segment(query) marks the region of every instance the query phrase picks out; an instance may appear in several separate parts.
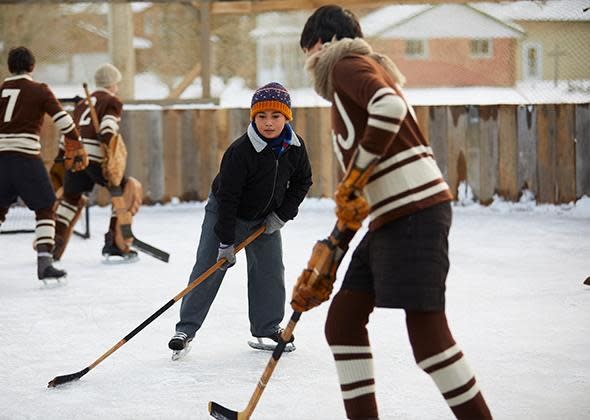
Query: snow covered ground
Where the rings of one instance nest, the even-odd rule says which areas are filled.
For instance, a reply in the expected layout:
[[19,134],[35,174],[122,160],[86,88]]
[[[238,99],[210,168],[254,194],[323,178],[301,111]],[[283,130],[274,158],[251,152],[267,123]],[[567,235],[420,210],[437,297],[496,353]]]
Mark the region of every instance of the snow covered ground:
[[[139,238],[172,253],[169,265],[142,254],[138,264],[108,266],[101,263],[100,250],[109,215],[108,208],[91,207],[91,240],[73,237],[62,264],[69,272],[69,283],[61,288],[42,288],[36,278],[31,234],[0,235],[0,419],[208,419],[207,402],[213,400],[235,410],[244,409],[271,354],[247,347],[248,329],[244,256],[229,272],[210,313],[187,358],[173,363],[167,345],[178,316],[178,303],[78,381],[48,390],[47,382],[56,376],[77,372],[92,363],[186,286],[187,275],[191,270],[203,214],[203,203],[180,203],[142,208],[135,220],[134,231]],[[507,204],[498,200],[491,206],[455,206],[450,242],[451,268],[448,280],[447,311],[453,333],[471,364],[496,419],[590,419],[590,287],[581,284],[590,274],[590,198],[584,198],[574,206],[536,206],[530,203]],[[345,417],[333,362],[322,333],[327,303],[303,315],[295,331],[297,350],[282,357],[254,413],[253,419],[341,419]],[[431,381],[413,362],[401,311],[377,309],[372,316],[370,327],[376,367],[377,394],[382,419],[451,419],[451,413]],[[285,226],[283,236],[288,294],[307,259],[315,241],[328,235],[334,221],[332,200],[307,199],[298,218]]]

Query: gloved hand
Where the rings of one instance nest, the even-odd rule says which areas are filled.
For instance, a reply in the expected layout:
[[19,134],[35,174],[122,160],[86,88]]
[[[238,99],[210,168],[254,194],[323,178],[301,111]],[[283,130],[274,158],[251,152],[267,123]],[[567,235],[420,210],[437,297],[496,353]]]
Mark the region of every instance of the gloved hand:
[[336,205],[336,213],[339,223],[339,227],[357,231],[356,230],[360,229],[363,221],[369,213],[370,207],[363,195],[357,195],[362,193],[352,188],[343,182],[338,184],[334,197]]
[[291,306],[295,311],[302,312],[309,310],[328,300],[332,291],[336,273],[339,264],[345,252],[326,239],[316,243],[314,247],[306,269],[303,270],[294,287],[292,295]]
[[232,267],[236,263],[235,250],[233,244],[227,244],[219,243],[217,262],[224,258],[226,260],[224,264],[219,268],[224,271],[228,268]]
[[370,208],[366,200],[363,195],[363,188],[367,183],[378,161],[378,156],[368,152],[359,146],[352,159],[344,178],[337,186],[334,197],[336,205],[336,214],[338,218],[338,225],[340,229],[358,230],[369,213]]
[[285,224],[285,222],[280,219],[275,212],[271,212],[266,218],[265,220],[265,224],[266,228],[264,232],[264,234],[271,234],[278,230],[280,230]]
[[64,163],[66,169],[75,172],[83,170],[88,166],[89,162],[87,153],[85,150],[81,141],[67,138],[65,140],[65,158]]

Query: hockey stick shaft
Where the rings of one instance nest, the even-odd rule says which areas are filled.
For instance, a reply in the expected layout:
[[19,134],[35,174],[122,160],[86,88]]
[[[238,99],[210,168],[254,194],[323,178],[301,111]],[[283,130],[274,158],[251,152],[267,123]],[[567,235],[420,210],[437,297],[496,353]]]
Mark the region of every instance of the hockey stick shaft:
[[294,311],[286,328],[283,330],[280,342],[275,348],[270,359],[265,368],[247,405],[243,411],[237,412],[226,408],[215,402],[209,402],[209,411],[211,416],[219,420],[248,420],[251,416],[257,405],[269,381],[280,358],[284,352],[286,345],[292,337],[295,327],[301,316],[301,312]]
[[[55,387],[59,385],[79,379],[103,361],[127,342],[168,309],[175,303],[187,294],[205,280],[225,263],[226,259],[222,259],[217,262],[164,305],[160,308],[133,330],[90,365],[82,370],[75,373],[56,377],[48,383],[48,387]],[[265,226],[261,226],[234,249],[236,253],[246,247],[265,231]]]
[[[211,416],[219,420],[248,420],[252,414],[285,348],[292,335],[294,329],[301,316],[301,312],[294,311],[288,324],[282,334],[282,339],[276,347],[252,395],[248,404],[244,410],[239,412],[231,410],[217,403],[210,401],[208,405],[209,412]],[[349,244],[357,231],[348,229],[343,222],[338,220],[327,240],[334,246],[341,249],[340,261],[348,249]]]
[[100,141],[99,127],[99,123],[97,114],[94,105],[91,100],[91,96],[88,87],[87,83],[83,83],[83,86],[85,93],[86,98],[86,102],[89,108],[93,125],[94,128],[99,139]]

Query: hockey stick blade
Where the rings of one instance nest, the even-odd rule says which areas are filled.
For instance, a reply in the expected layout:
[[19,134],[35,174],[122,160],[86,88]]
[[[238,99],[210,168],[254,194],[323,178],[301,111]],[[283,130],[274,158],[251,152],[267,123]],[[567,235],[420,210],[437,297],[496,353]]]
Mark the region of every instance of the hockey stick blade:
[[233,411],[214,402],[209,402],[208,406],[210,415],[215,418],[219,420],[237,420],[248,419],[243,412],[239,412]]
[[73,374],[72,374],[57,376],[52,380],[48,383],[48,388],[52,388],[62,384],[70,382],[79,379],[91,370],[87,367],[87,368]]
[[133,241],[132,246],[138,250],[164,262],[168,263],[170,255],[166,252],[159,249],[140,240],[133,236]]
[[280,358],[284,352],[286,346],[290,340],[294,329],[301,316],[301,312],[294,311],[287,326],[282,333],[281,339],[275,348],[269,361],[266,366],[248,403],[245,409],[240,412],[230,410],[212,401],[209,402],[208,406],[210,415],[219,420],[249,420],[264,390],[265,389]]

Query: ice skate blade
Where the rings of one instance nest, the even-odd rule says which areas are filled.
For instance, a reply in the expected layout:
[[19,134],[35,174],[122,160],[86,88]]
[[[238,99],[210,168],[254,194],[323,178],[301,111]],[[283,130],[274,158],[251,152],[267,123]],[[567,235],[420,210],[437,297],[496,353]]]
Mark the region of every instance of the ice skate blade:
[[190,352],[191,348],[190,344],[187,344],[187,345],[184,349],[180,350],[173,350],[172,353],[171,359],[172,361],[176,361],[182,359],[187,356]]
[[67,283],[67,276],[63,276],[65,277],[49,277],[42,279],[38,280],[42,283],[40,288],[43,289],[49,289],[62,287],[66,285]]
[[[278,344],[277,343],[271,344],[265,343],[259,339],[249,340],[248,345],[252,348],[258,350],[269,351],[273,352]],[[283,352],[291,352],[297,349],[293,343],[287,343],[284,348]]]
[[136,255],[129,257],[124,257],[113,255],[103,255],[103,258],[102,263],[108,265],[130,264],[138,261],[139,257]]

